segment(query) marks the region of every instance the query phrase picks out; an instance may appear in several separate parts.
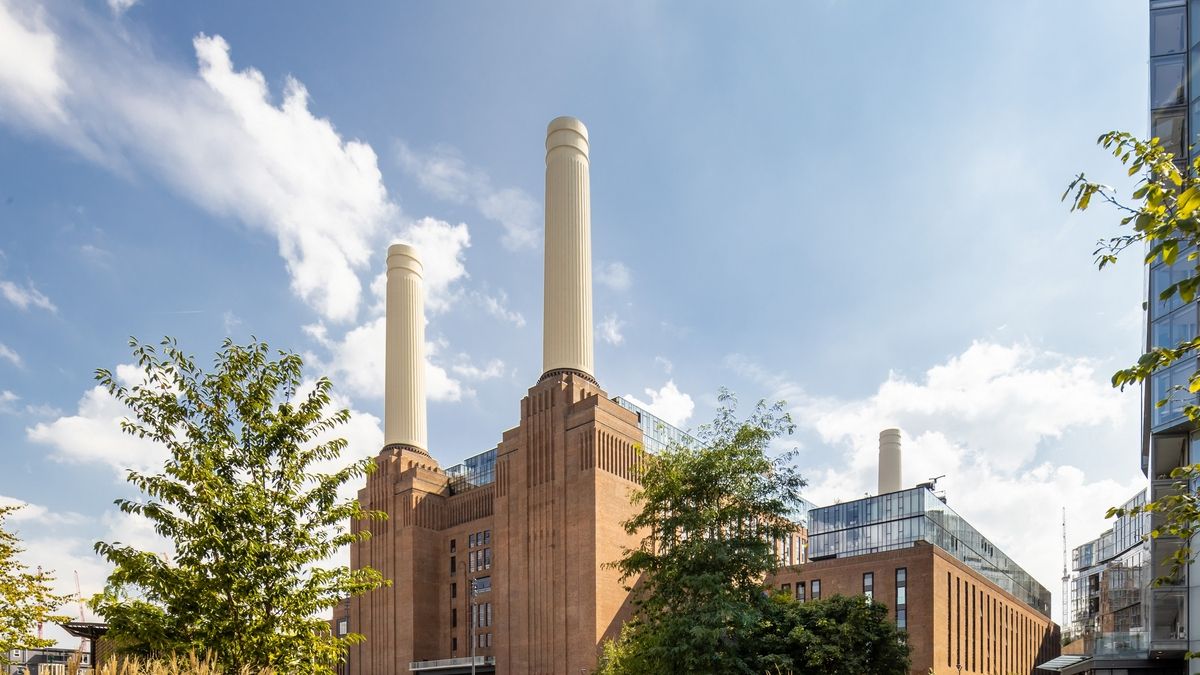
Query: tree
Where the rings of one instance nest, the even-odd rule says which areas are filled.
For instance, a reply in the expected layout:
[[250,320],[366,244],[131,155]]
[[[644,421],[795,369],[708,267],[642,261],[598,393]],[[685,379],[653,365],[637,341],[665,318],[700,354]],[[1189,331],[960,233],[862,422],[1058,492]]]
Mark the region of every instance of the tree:
[[5,528],[5,518],[23,507],[17,506],[0,506],[0,665],[7,664],[11,650],[30,649],[52,646],[55,641],[36,637],[35,628],[39,623],[67,621],[70,617],[55,615],[54,611],[67,601],[70,596],[54,594],[51,587],[54,579],[50,573],[39,571],[32,573],[17,560],[16,556],[22,552],[17,535]]
[[908,675],[911,665],[904,634],[892,620],[887,606],[860,596],[851,597],[836,595],[828,598],[800,603],[787,594],[776,594],[772,598],[763,621],[758,642],[762,651],[761,672],[779,672],[794,675]]
[[805,483],[790,464],[793,452],[773,459],[766,453],[771,442],[795,428],[780,402],[770,407],[761,401],[746,421],[737,419],[735,397],[722,389],[722,407],[712,424],[701,428],[697,447],[674,445],[658,455],[648,456],[632,499],[641,511],[623,524],[628,534],[643,534],[639,547],[628,551],[614,565],[633,586],[636,615],[626,626],[618,643],[608,646],[601,673],[759,673],[756,632],[769,603],[763,587],[764,577],[777,566],[773,542],[795,531],[789,517],[799,502],[799,490]]
[[97,380],[133,414],[121,424],[125,432],[164,445],[169,455],[160,474],[128,471],[128,480],[144,494],[141,500],[117,499],[120,510],[147,518],[175,549],[170,558],[118,543],[97,542],[96,551],[116,566],[103,593],[93,597],[93,606],[110,621],[110,634],[124,650],[143,653],[211,653],[228,669],[268,667],[286,673],[329,672],[350,645],[362,641],[361,635],[335,636],[322,615],[343,598],[373,590],[384,583],[378,571],[321,566],[336,550],[369,535],[345,532],[347,521],[383,517],[380,513],[364,511],[356,500],[339,498],[339,487],[374,470],[370,459],[337,467],[336,462],[347,441],[328,436],[349,419],[348,410],[328,411],[332,384],[325,377],[306,387],[299,356],[281,351],[274,360],[266,343],[255,341],[243,347],[226,340],[206,373],[168,337],[158,349],[131,339],[130,345],[145,382],[131,387],[120,384],[108,370],[97,370]]
[[[1100,241],[1094,255],[1100,270],[1115,262],[1129,249],[1136,246],[1144,249],[1143,264],[1149,266],[1160,260],[1173,268],[1172,282],[1162,289],[1157,300],[1163,302],[1176,298],[1186,304],[1196,300],[1200,286],[1200,168],[1200,156],[1189,165],[1179,160],[1156,138],[1141,140],[1126,132],[1111,131],[1099,137],[1098,144],[1110,150],[1131,176],[1139,176],[1129,200],[1122,200],[1114,188],[1089,180],[1082,172],[1070,184],[1062,199],[1071,199],[1071,210],[1086,211],[1095,199],[1121,213],[1120,226],[1128,231]],[[1200,525],[1200,494],[1192,489],[1200,478],[1200,463],[1174,469],[1171,474],[1181,488],[1172,494],[1131,509],[1111,508],[1108,517],[1141,512],[1163,513],[1162,525],[1151,531],[1151,537],[1168,536],[1179,537],[1185,544],[1173,554],[1168,578],[1176,575],[1194,556],[1191,540]],[[1190,335],[1174,344],[1155,344],[1138,359],[1137,363],[1114,374],[1111,381],[1116,388],[1146,383],[1152,375],[1200,352],[1200,335]],[[1186,385],[1171,386],[1155,404],[1161,407],[1185,397],[1183,411],[1190,423],[1200,422],[1200,407],[1193,395],[1200,391],[1200,370],[1193,368]]]

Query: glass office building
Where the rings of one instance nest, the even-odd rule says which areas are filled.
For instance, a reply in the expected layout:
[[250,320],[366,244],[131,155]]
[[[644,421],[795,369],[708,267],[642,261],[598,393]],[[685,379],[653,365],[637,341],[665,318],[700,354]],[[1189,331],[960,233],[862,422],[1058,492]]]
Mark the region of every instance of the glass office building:
[[[1200,137],[1200,0],[1149,0],[1149,122],[1151,135],[1160,138],[1167,149],[1175,154],[1181,170],[1188,170],[1188,160],[1196,154]],[[1190,487],[1169,478],[1172,470],[1200,459],[1198,439],[1182,409],[1197,399],[1177,390],[1198,367],[1194,356],[1154,375],[1143,392],[1143,438],[1140,467],[1150,480],[1149,499],[1154,500]],[[1150,586],[1144,595],[1149,654],[1157,660],[1176,658],[1191,673],[1200,673],[1200,661],[1182,659],[1186,652],[1200,650],[1200,616],[1191,616],[1200,610],[1200,567],[1193,563],[1187,570],[1168,579],[1166,583]],[[1200,325],[1200,302],[1184,303],[1177,298],[1162,302],[1158,296],[1167,286],[1192,274],[1191,264],[1182,257],[1174,268],[1157,261],[1148,270],[1145,347],[1172,346],[1196,336]],[[1149,542],[1149,569],[1152,577],[1163,577],[1168,571],[1165,564],[1184,542],[1166,534]],[[1149,528],[1159,528],[1163,516],[1152,514]],[[1160,407],[1157,402],[1170,399]]]
[[809,512],[809,558],[814,561],[832,558],[841,558],[909,547],[920,540],[936,545],[966,564],[996,585],[1049,617],[1051,598],[1050,593],[927,487],[919,487],[814,509]]

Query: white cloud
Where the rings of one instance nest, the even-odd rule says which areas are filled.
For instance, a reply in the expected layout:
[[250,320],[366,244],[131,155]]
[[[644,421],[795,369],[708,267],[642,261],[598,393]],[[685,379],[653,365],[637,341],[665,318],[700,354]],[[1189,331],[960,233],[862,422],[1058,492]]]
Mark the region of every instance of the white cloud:
[[426,308],[433,313],[442,312],[450,308],[459,295],[456,283],[468,277],[464,262],[465,249],[470,246],[470,237],[466,224],[451,225],[447,222],[427,217],[410,224],[399,236],[400,241],[410,244],[416,248],[421,258],[424,271],[423,279],[426,292]]
[[[386,318],[380,316],[347,332],[340,341],[328,338],[326,327],[320,325],[306,326],[305,331],[330,352],[329,360],[325,361],[312,355],[307,358],[317,369],[330,376],[338,386],[358,395],[379,398],[384,396]],[[444,367],[433,363],[443,344],[426,342],[426,387],[429,400],[434,401],[454,402],[461,400],[465,391],[460,382],[449,375]]]
[[614,314],[608,314],[602,320],[599,325],[600,337],[605,341],[613,345],[621,345],[624,341],[624,337],[622,333],[622,329],[625,324]]
[[9,390],[2,390],[0,393],[0,407],[5,406],[10,406],[21,398],[20,396]]
[[125,12],[135,5],[140,0],[108,0],[108,4],[112,12],[117,15],[123,14]]
[[6,3],[0,1],[0,118],[41,130],[60,124],[65,119],[62,98],[67,92],[67,85],[59,73],[60,58],[58,37],[47,27],[43,9],[37,6],[26,15],[19,15],[17,8],[9,8]]
[[[219,36],[197,35],[193,42],[199,70],[189,73],[147,57],[148,47],[120,39],[95,19],[81,15],[69,40],[53,33],[43,22],[18,21],[13,13],[0,4],[0,109],[10,108],[15,122],[37,129],[94,161],[123,173],[141,172],[159,177],[195,203],[213,213],[230,216],[274,236],[291,278],[291,289],[329,321],[350,321],[356,316],[361,290],[358,272],[368,267],[386,229],[398,219],[399,210],[387,194],[373,149],[363,141],[344,139],[328,119],[315,117],[309,109],[307,89],[296,79],[286,77],[280,103],[275,104],[263,73],[251,68],[235,70],[227,42]],[[29,60],[40,76],[22,76]]]
[[[803,472],[810,482],[805,496],[819,505],[854,499],[876,490],[878,432],[891,426],[903,429],[903,485],[911,485],[945,473],[938,486],[947,490],[950,505],[1054,593],[1060,592],[1061,545],[1058,512],[1066,505],[1074,542],[1093,537],[1105,530],[1104,512],[1143,488],[1135,445],[1094,443],[1087,435],[1093,431],[1111,438],[1133,437],[1128,428],[1133,423],[1121,412],[1137,406],[1136,401],[1113,390],[1090,360],[1037,350],[1027,344],[1001,345],[978,341],[963,352],[911,379],[892,372],[871,395],[853,400],[811,396],[795,384],[774,376],[741,356],[726,359],[730,367],[775,389],[774,396],[789,400],[795,421],[806,431],[815,433],[825,446],[802,452]],[[1128,466],[1127,479],[1090,479],[1080,467],[1038,459],[1044,447],[1052,445],[1060,458],[1070,443],[1082,443],[1088,467]]]
[[493,359],[481,367],[472,363],[464,353],[455,364],[450,367],[453,372],[467,380],[478,381],[493,379],[501,377],[506,373],[505,363],[499,359]]
[[659,389],[647,388],[643,391],[650,401],[644,402],[627,393],[624,397],[657,416],[669,424],[681,428],[692,415],[695,408],[694,400],[687,394],[680,391],[671,379]]
[[655,361],[664,371],[668,376],[672,373],[674,365],[672,361],[660,355],[655,357]]
[[26,310],[31,306],[51,312],[57,312],[57,308],[51,300],[41,292],[31,283],[23,287],[6,280],[0,280],[0,294],[12,304],[22,311]]
[[[120,429],[120,422],[129,416],[129,409],[114,398],[102,387],[98,385],[88,390],[80,400],[75,414],[40,423],[26,429],[26,436],[30,441],[53,447],[54,453],[50,456],[60,461],[107,464],[122,476],[127,468],[146,470],[160,466],[169,454],[163,446],[125,433]],[[123,364],[116,367],[115,376],[119,382],[128,387],[140,384],[143,380],[141,371],[133,365]]]
[[0,506],[17,506],[22,508],[9,514],[7,518],[14,522],[30,522],[42,525],[77,524],[87,522],[88,518],[76,512],[52,510],[44,506],[0,494]]
[[520,328],[525,326],[526,320],[522,313],[508,308],[508,294],[501,290],[495,295],[477,291],[471,294],[478,303],[492,316]]
[[438,198],[458,203],[471,203],[484,217],[499,223],[504,231],[501,243],[510,250],[535,248],[540,240],[538,217],[540,206],[529,194],[518,188],[494,188],[487,173],[468,166],[456,149],[443,145],[436,146],[427,152],[416,151],[403,142],[396,142],[396,154],[402,168],[416,179],[421,188]]
[[619,261],[600,264],[596,280],[601,283],[616,291],[628,291],[632,286],[632,275],[628,267]]
[[230,310],[226,310],[222,316],[222,324],[224,332],[227,336],[231,335],[240,327],[243,322],[242,319]]

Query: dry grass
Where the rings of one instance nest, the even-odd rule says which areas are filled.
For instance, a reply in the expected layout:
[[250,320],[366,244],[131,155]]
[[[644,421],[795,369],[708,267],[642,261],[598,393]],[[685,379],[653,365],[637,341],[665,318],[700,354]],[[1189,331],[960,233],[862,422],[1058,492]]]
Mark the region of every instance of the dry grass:
[[111,659],[96,671],[96,675],[234,675],[275,675],[268,669],[257,671],[244,667],[236,671],[225,669],[208,657],[202,658],[194,654],[184,657],[172,657],[164,659],[150,660],[127,658]]

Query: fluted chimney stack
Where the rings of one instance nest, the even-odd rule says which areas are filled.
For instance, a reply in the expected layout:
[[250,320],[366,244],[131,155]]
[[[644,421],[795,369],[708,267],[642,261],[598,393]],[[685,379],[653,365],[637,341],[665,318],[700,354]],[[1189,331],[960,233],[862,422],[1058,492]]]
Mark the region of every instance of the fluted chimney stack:
[[590,225],[590,178],[588,133],[583,123],[572,117],[558,117],[549,124],[546,143],[546,153],[543,377],[565,371],[580,373],[594,381],[592,284]]
[[882,430],[879,437],[878,478],[878,494],[884,494],[898,491],[902,489],[902,467],[900,430],[895,428]]
[[384,437],[385,447],[405,446],[427,454],[427,433],[424,358],[424,308],[423,266],[414,247],[404,244],[394,244],[389,247],[387,258],[385,383],[385,414]]

